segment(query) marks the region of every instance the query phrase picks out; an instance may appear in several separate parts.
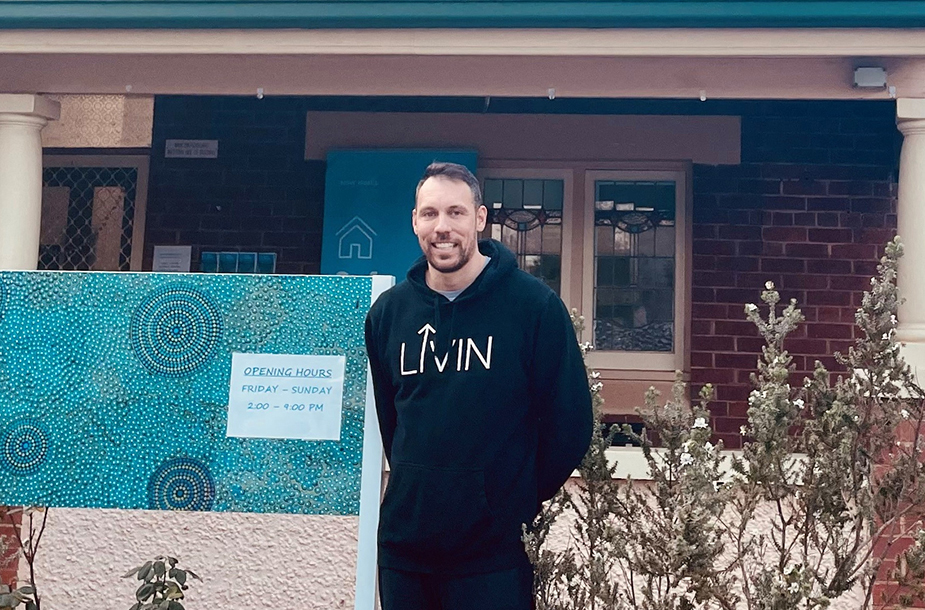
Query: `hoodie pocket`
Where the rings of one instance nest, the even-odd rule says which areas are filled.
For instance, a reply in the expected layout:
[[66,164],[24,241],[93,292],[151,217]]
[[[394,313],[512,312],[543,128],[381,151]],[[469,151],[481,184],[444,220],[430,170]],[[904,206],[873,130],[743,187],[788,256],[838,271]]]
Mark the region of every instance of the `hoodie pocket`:
[[449,555],[464,556],[477,549],[490,528],[493,518],[486,496],[483,471],[476,469],[460,469],[430,468],[411,464],[395,463],[392,469],[383,502],[380,523],[380,543],[394,552],[411,557],[441,559]]

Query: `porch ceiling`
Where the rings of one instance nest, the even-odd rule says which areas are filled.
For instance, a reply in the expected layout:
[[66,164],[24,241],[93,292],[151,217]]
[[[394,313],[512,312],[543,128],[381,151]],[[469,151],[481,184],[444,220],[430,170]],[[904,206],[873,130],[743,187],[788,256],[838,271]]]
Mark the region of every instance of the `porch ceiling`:
[[925,97],[925,58],[853,58],[594,57],[381,55],[58,54],[0,53],[0,68],[5,92],[145,94],[218,94],[255,95],[260,87],[266,95],[450,96],[547,97],[551,88],[557,97],[698,99],[702,94],[711,99],[889,99],[889,91],[858,89],[852,86],[853,69],[859,65],[883,65],[897,97]]

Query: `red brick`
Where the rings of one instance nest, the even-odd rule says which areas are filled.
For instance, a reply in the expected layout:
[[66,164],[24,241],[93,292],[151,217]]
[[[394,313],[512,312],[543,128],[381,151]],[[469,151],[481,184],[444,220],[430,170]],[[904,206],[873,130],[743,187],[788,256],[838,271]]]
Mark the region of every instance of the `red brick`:
[[808,239],[812,242],[835,243],[850,243],[853,239],[853,232],[848,229],[822,228],[808,229]]
[[731,255],[735,254],[735,246],[732,242],[716,240],[695,240],[693,243],[693,254],[700,254],[723,255]]
[[826,260],[811,260],[807,261],[807,272],[818,274],[848,274],[852,272],[852,262],[843,260],[828,259]]
[[692,229],[693,239],[697,240],[700,239],[706,239],[711,240],[717,238],[717,233],[718,229],[717,225],[695,224]]
[[808,325],[807,332],[810,338],[840,339],[853,338],[852,326],[839,324],[814,323],[815,324]]
[[735,286],[735,275],[728,272],[718,271],[703,271],[695,270],[693,273],[693,284],[696,286]]
[[714,419],[713,426],[714,431],[718,433],[739,434],[741,427],[748,425],[748,420],[745,418],[723,417]]
[[763,197],[764,208],[768,210],[793,210],[795,211],[806,210],[806,199],[803,197],[781,196],[766,196]]
[[794,225],[798,226],[802,226],[815,227],[817,224],[816,217],[816,213],[810,212],[804,212],[802,213],[795,213],[794,218]]
[[803,273],[806,269],[806,261],[802,259],[790,258],[766,258],[761,260],[761,270],[767,272],[796,273]]
[[692,265],[694,269],[709,270],[716,269],[716,256],[698,255],[694,254],[692,260]]
[[762,233],[763,239],[767,241],[800,242],[806,241],[808,232],[806,228],[798,227],[765,227]]
[[715,353],[714,356],[714,363],[717,368],[726,368],[751,370],[756,368],[757,360],[757,355],[751,354]]
[[846,198],[832,197],[807,197],[807,211],[832,211],[845,210],[849,208],[849,200]]
[[828,193],[832,195],[847,195],[858,196],[871,195],[873,191],[873,184],[869,181],[833,181],[828,184]]
[[838,322],[845,321],[841,313],[846,310],[842,308],[834,307],[819,307],[817,310],[817,320],[820,322]]
[[781,183],[781,192],[786,195],[824,195],[826,192],[826,185],[824,182],[808,180],[786,180]]
[[708,352],[692,352],[690,358],[691,366],[698,368],[713,368],[714,365],[713,360],[713,354]]
[[714,324],[714,328],[717,335],[746,336],[756,336],[759,334],[755,325],[748,321],[733,321],[735,320],[721,321],[717,320]]
[[868,278],[875,276],[877,273],[877,269],[878,261],[874,260],[854,260],[850,265],[851,270],[839,273],[852,273],[864,276]]
[[771,281],[780,286],[784,278],[790,277],[782,274],[777,274],[760,272],[756,273],[736,273],[736,286],[755,290],[754,295],[755,302],[760,298],[760,290],[763,290],[766,282]]
[[691,291],[692,299],[695,303],[700,302],[715,302],[715,291],[711,288],[694,286]]
[[862,243],[873,244],[879,247],[881,252],[884,245],[895,237],[896,231],[886,228],[882,229],[872,228],[867,228],[858,230],[857,241]]
[[691,341],[691,347],[692,351],[707,351],[711,352],[724,351],[731,351],[735,349],[735,339],[730,336],[692,336]]
[[691,321],[691,335],[711,335],[713,331],[712,322],[708,320],[703,320],[695,319]]
[[737,434],[714,434],[713,437],[718,442],[722,442],[725,449],[738,449],[742,447],[742,440],[741,436]]
[[717,257],[717,269],[727,269],[731,271],[757,271],[759,267],[760,261],[758,257],[740,256],[734,257]]
[[831,246],[832,256],[836,258],[849,259],[874,259],[876,256],[876,246],[869,244],[836,244]]
[[754,291],[740,288],[717,288],[715,292],[716,296],[715,298],[717,302],[734,303],[741,303],[743,307],[745,303],[755,300],[755,295]]
[[862,275],[849,275],[845,276],[830,276],[830,283],[832,288],[842,290],[852,290],[861,292],[870,288],[870,278]]
[[850,292],[832,290],[830,291],[814,291],[807,293],[807,297],[806,302],[811,305],[830,305],[846,307],[850,306],[852,301],[852,293]]
[[710,383],[714,384],[731,383],[734,379],[734,371],[730,369],[718,368],[707,369],[701,368],[692,368],[691,374],[693,379],[702,383]]
[[771,220],[771,224],[778,226],[794,226],[794,214],[789,212],[773,212]]
[[726,319],[728,310],[727,305],[711,303],[696,302],[692,304],[692,318],[697,319]]
[[761,227],[752,225],[732,225],[730,226],[720,226],[718,231],[719,235],[719,239],[726,240],[760,240],[762,237],[762,231]]
[[762,347],[766,345],[765,339],[758,337],[735,337],[735,341],[736,351],[751,353],[756,355],[761,353]]
[[829,246],[825,244],[801,243],[787,243],[785,246],[785,251],[788,256],[792,256],[808,258],[827,258],[829,255]]
[[818,212],[816,220],[816,225],[819,227],[839,227],[841,223],[841,214],[833,212]]
[[[801,274],[799,275],[787,275],[783,277],[783,281],[779,286],[789,289],[827,289],[829,284],[828,277],[823,275],[817,275]],[[811,265],[814,261],[808,261],[807,266]]]
[[754,256],[761,255],[763,252],[762,241],[740,241],[736,243],[736,253],[740,256]]
[[785,244],[781,242],[772,242],[766,241],[762,243],[762,254],[766,256],[784,256],[784,250]]

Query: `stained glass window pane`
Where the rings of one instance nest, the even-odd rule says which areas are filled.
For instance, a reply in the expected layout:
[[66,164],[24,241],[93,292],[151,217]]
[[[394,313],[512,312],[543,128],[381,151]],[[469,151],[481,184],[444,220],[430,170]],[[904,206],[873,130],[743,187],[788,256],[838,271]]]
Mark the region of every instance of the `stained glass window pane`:
[[595,185],[595,245],[594,330],[596,347],[602,350],[670,352],[674,349],[674,305],[676,186],[674,182],[660,181],[597,181]]
[[544,179],[490,178],[484,181],[483,199],[489,210],[487,232],[493,239],[498,239],[514,252],[522,269],[542,280],[559,294],[561,281],[562,219],[562,203],[564,191],[564,181]]

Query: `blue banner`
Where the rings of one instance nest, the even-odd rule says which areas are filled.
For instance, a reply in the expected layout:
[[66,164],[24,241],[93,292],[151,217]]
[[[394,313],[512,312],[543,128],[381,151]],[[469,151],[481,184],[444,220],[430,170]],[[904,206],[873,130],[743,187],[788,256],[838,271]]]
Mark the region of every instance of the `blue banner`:
[[403,279],[411,263],[422,254],[411,225],[411,215],[415,200],[415,189],[426,167],[434,161],[455,162],[466,166],[475,173],[477,156],[473,151],[427,150],[344,150],[329,152],[327,159],[321,273],[326,274],[372,275],[394,275],[399,281]]

